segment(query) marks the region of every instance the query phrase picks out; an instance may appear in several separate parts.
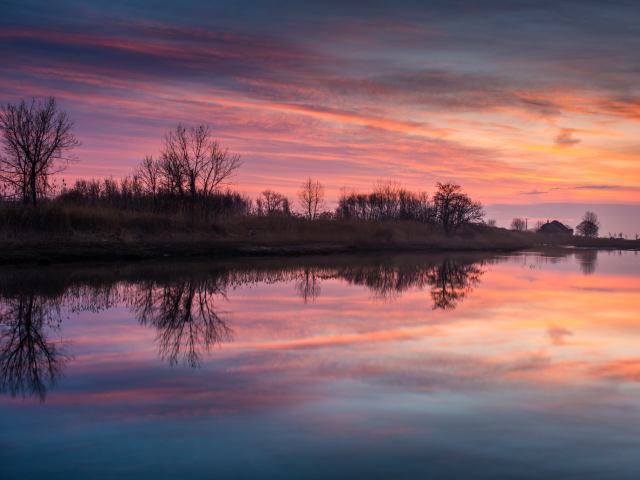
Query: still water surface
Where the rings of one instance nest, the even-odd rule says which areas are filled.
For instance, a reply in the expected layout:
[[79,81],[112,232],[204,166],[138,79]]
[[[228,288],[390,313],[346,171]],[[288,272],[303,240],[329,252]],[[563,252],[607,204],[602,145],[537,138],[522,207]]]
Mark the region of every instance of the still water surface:
[[507,254],[410,254],[266,260],[164,262],[143,264],[0,270],[0,478],[519,478],[640,478],[640,257],[637,253],[558,249]]

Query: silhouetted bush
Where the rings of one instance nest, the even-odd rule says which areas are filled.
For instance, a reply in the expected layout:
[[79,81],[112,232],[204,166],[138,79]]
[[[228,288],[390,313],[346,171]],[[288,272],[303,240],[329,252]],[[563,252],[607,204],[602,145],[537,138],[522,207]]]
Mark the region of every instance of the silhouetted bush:
[[368,220],[411,220],[423,223],[435,223],[435,211],[426,192],[413,192],[402,187],[396,181],[379,181],[374,187],[372,192],[364,193],[353,190],[342,189],[336,211],[336,217],[345,219]]
[[126,177],[118,182],[111,178],[100,181],[95,179],[87,180],[77,180],[72,188],[63,188],[61,194],[53,201],[70,206],[97,207],[146,212],[176,213],[197,211],[215,216],[226,215],[243,215],[251,213],[252,201],[248,197],[238,192],[229,190],[207,193],[199,192],[196,197],[197,201],[195,205],[162,189],[154,193],[146,188],[144,184],[135,177]]

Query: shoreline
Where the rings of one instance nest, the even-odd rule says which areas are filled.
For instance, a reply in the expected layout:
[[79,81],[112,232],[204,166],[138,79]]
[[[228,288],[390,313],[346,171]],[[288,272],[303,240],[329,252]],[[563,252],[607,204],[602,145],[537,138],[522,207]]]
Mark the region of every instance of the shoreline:
[[[249,257],[267,258],[272,257],[293,257],[363,253],[444,252],[516,251],[540,247],[610,250],[640,250],[640,241],[633,240],[574,237],[563,237],[556,242],[546,239],[549,243],[527,242],[477,242],[470,240],[452,239],[448,242],[356,244],[340,243],[297,243],[293,244],[241,243],[212,242],[201,239],[163,244],[155,243],[123,243],[116,240],[82,242],[57,239],[45,242],[0,242],[0,266],[5,267],[25,265],[44,265],[90,262],[113,263],[125,261],[130,262],[168,258],[186,258],[203,257],[227,259]],[[579,240],[571,243],[571,239]]]

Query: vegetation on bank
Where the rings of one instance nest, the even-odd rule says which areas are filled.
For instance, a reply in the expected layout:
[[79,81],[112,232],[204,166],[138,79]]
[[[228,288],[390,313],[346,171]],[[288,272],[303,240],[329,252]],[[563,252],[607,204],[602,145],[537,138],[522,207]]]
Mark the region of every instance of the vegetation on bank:
[[0,264],[45,262],[137,260],[171,256],[291,256],[369,251],[517,250],[538,245],[573,245],[579,247],[626,249],[640,249],[639,241],[519,232],[477,225],[464,227],[456,236],[448,237],[439,226],[409,221],[322,219],[311,221],[300,217],[264,216],[252,215],[209,218],[204,214],[195,216],[178,214],[148,213],[96,207],[68,207],[53,203],[37,209],[26,207],[0,207]]
[[410,191],[394,181],[378,181],[368,193],[344,188],[334,211],[327,211],[323,184],[310,178],[301,185],[296,202],[269,188],[254,200],[230,188],[242,163],[239,157],[222,148],[205,124],[188,128],[180,123],[163,137],[159,157],[148,156],[124,179],[77,180],[73,186],[57,185],[51,179],[77,159],[70,152],[80,144],[73,133],[73,122],[50,97],[46,102],[1,106],[0,129],[3,151],[0,157],[0,181],[5,202],[0,208],[0,239],[5,245],[4,261],[28,247],[44,252],[62,249],[67,257],[73,257],[73,250],[106,248],[129,255],[156,255],[170,250],[175,253],[210,253],[220,246],[240,247],[269,246],[275,247],[317,244],[363,248],[514,249],[540,244],[560,244],[620,248],[638,248],[635,244],[595,238],[600,222],[589,211],[577,229],[584,237],[552,236],[523,231],[521,219],[514,219],[511,231],[495,228],[495,221],[485,221],[482,204],[470,198],[456,182],[438,183],[432,198],[425,191]]

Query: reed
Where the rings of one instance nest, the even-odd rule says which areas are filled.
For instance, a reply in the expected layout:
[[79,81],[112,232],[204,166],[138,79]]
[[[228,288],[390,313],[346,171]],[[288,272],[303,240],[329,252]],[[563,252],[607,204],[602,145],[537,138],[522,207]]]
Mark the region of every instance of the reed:
[[[179,211],[175,213],[125,210],[103,206],[74,206],[54,202],[35,208],[12,205],[0,207],[0,263],[37,261],[42,257],[67,260],[92,258],[106,253],[133,258],[150,258],[169,252],[173,255],[207,255],[224,247],[239,248],[326,246],[352,247],[363,250],[515,250],[540,245],[572,245],[578,247],[628,249],[640,249],[640,241],[519,232],[499,228],[476,225],[465,226],[457,236],[447,237],[440,226],[408,220],[387,220],[324,218],[311,221],[297,216],[244,214],[214,216],[196,209]],[[300,254],[317,250],[300,250]]]

